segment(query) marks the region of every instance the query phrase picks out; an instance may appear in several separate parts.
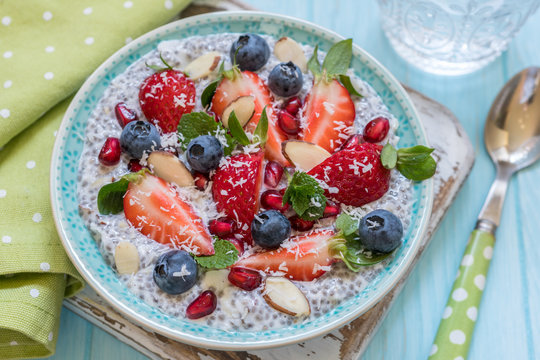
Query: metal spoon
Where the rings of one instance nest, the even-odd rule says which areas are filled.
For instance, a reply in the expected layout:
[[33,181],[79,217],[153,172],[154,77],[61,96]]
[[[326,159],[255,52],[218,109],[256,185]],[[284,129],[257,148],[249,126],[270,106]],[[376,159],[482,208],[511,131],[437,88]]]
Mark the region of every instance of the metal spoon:
[[485,145],[497,169],[496,177],[480,212],[476,226],[471,235],[438,330],[429,359],[465,359],[470,345],[495,241],[495,231],[499,224],[503,204],[509,180],[515,172],[536,162],[540,157],[540,68],[530,67],[515,75],[501,90],[494,101],[486,120],[484,135]]

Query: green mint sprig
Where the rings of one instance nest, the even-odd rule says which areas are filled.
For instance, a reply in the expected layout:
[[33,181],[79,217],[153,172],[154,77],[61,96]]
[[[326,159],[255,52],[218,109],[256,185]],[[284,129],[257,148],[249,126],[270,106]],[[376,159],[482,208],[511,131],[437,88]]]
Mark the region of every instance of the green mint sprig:
[[234,111],[232,111],[229,117],[228,121],[229,129],[231,134],[241,145],[246,146],[252,143],[259,143],[261,147],[265,146],[267,140],[268,124],[268,119],[265,106],[262,112],[259,121],[255,130],[253,134],[253,138],[251,142],[244,131],[237,118]]
[[119,180],[101,187],[98,193],[97,202],[98,210],[100,214],[105,215],[116,214],[123,211],[123,198],[128,188],[130,182],[138,182],[144,174],[150,171],[147,169],[143,169],[138,172],[126,174]]
[[387,169],[397,168],[398,171],[407,178],[416,181],[421,181],[430,178],[435,174],[437,165],[436,160],[430,155],[435,149],[419,145],[413,147],[397,149],[390,144],[388,144],[383,147],[381,154],[381,164]]
[[289,185],[283,197],[283,204],[290,203],[293,208],[300,218],[311,221],[316,220],[322,217],[326,206],[327,199],[324,194],[324,191],[318,182],[311,176],[303,172],[296,171],[289,182]]
[[214,244],[213,243],[215,254],[208,256],[194,256],[194,260],[201,266],[208,269],[223,269],[228,267],[232,265],[237,261],[239,254],[237,249],[231,242],[222,239],[216,238]]
[[224,147],[224,154],[229,155],[231,154],[236,145],[236,141],[227,131],[220,122],[215,121],[213,117],[204,112],[191,112],[183,115],[178,126],[178,131],[180,135],[180,147],[185,151],[190,141],[195,138],[202,135],[214,135],[219,132],[225,135],[227,146]]

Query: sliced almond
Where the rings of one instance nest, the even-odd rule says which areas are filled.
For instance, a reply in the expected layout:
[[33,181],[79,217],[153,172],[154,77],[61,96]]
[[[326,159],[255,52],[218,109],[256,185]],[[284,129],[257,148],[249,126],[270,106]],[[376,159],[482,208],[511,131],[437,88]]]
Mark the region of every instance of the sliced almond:
[[277,58],[282,62],[286,62],[291,61],[299,67],[304,74],[307,70],[307,60],[301,45],[294,40],[288,37],[283,37],[277,41],[274,47],[274,53]]
[[155,175],[170,183],[173,183],[181,187],[191,186],[194,185],[194,179],[190,172],[182,162],[174,154],[164,151],[154,151],[149,154],[147,161],[148,165]]
[[225,109],[222,114],[221,120],[224,126],[228,128],[229,117],[234,110],[237,119],[242,127],[243,127],[249,122],[253,115],[255,110],[254,96],[247,96],[241,96],[236,99],[229,104]]
[[116,246],[114,255],[116,267],[119,274],[132,274],[138,272],[140,262],[139,255],[137,248],[129,242],[125,241],[121,242]]
[[296,285],[289,280],[283,277],[268,277],[266,280],[263,292],[263,297],[271,307],[279,311],[292,316],[306,316],[310,314],[310,306],[308,300]]
[[214,71],[217,67],[220,61],[221,57],[220,53],[216,52],[209,52],[197,58],[190,63],[185,67],[184,71],[192,80],[196,80],[207,76]]
[[332,155],[327,150],[315,144],[299,140],[288,140],[283,142],[282,143],[282,152],[285,158],[286,158],[298,168],[306,172],[310,170]]

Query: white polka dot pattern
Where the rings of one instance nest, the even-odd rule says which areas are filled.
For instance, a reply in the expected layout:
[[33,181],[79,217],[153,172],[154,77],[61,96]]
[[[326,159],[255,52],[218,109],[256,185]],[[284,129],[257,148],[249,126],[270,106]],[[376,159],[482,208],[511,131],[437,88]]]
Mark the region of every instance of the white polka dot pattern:
[[39,290],[34,288],[35,289],[31,289],[30,292],[31,297],[36,298],[38,297],[40,293]]

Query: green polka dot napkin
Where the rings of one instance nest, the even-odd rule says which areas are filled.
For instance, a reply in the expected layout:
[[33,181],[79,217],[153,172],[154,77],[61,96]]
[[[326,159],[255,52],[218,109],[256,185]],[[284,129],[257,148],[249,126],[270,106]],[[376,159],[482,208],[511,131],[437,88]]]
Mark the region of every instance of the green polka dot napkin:
[[63,297],[75,294],[83,285],[82,279],[65,254],[54,225],[49,198],[49,165],[56,132],[72,95],[97,66],[128,41],[174,18],[190,0],[89,0],[83,1],[61,0],[0,0],[0,359],[43,357],[54,353]]

